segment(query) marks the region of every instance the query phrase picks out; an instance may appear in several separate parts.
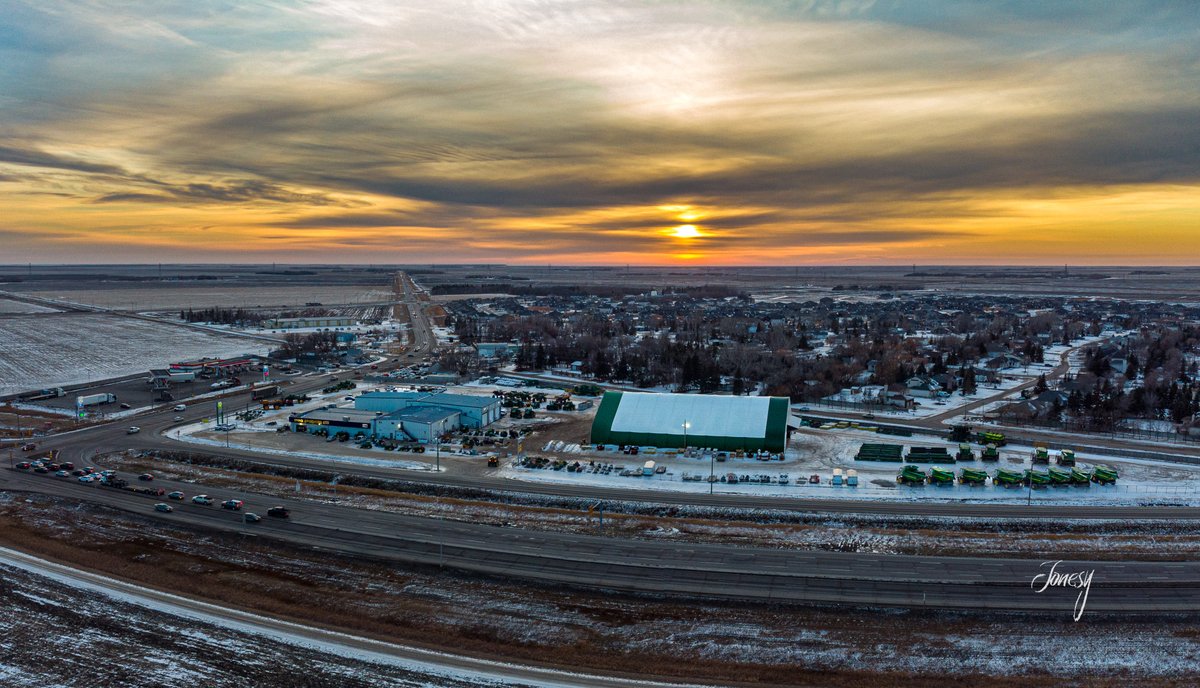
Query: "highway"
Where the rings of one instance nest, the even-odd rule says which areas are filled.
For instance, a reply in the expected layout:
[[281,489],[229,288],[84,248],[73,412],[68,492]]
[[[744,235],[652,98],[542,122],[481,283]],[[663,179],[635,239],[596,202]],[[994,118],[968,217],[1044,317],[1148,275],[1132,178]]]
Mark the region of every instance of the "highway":
[[[480,525],[271,497],[225,489],[205,491],[218,500],[233,498],[245,500],[244,510],[263,514],[275,504],[288,506],[292,517],[245,524],[238,512],[189,503],[198,485],[157,480],[148,485],[185,491],[189,499],[181,502],[14,469],[3,469],[0,485],[7,490],[42,493],[97,503],[167,521],[280,540],[294,544],[399,563],[444,566],[477,573],[572,586],[586,585],[623,591],[779,602],[810,602],[983,610],[1069,611],[1078,591],[1053,589],[1040,594],[1033,591],[1034,577],[1048,570],[1041,560],[872,554],[751,548],[707,544],[621,539]],[[1137,562],[1067,561],[1057,566],[1059,571],[1095,571],[1086,609],[1109,612],[1200,611],[1200,562]],[[177,508],[170,514],[154,512],[153,503],[167,500]]]

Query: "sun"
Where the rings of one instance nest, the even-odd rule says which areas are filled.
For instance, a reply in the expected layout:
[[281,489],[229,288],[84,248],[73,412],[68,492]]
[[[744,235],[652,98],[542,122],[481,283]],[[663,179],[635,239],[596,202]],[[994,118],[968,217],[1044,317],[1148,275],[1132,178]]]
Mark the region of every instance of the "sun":
[[683,239],[689,239],[698,238],[702,236],[699,230],[694,225],[686,224],[673,228],[672,236]]

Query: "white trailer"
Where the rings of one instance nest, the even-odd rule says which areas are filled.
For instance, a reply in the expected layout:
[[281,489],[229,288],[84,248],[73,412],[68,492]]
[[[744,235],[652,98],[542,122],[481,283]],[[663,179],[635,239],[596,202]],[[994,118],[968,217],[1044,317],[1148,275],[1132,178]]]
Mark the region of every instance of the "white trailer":
[[656,466],[655,461],[651,460],[645,462],[642,474],[645,476],[650,476],[654,475]]
[[117,398],[116,395],[109,393],[98,393],[96,394],[77,396],[77,406],[82,407],[110,403],[115,402]]

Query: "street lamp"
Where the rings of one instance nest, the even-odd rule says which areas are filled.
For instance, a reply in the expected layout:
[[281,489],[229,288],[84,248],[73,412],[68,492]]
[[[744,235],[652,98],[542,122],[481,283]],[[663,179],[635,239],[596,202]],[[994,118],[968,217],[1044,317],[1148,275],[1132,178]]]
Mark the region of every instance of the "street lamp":
[[683,448],[686,456],[687,448],[687,432],[690,427],[690,422],[685,420],[682,424],[683,432],[684,444]]

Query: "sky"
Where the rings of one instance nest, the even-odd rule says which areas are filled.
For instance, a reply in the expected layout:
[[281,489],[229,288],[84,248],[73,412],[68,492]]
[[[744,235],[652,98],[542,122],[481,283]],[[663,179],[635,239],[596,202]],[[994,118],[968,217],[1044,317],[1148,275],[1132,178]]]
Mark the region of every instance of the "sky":
[[0,263],[242,262],[632,264],[1197,264],[1200,256],[1200,9],[1194,0],[953,0],[693,0],[186,0],[0,0]]

